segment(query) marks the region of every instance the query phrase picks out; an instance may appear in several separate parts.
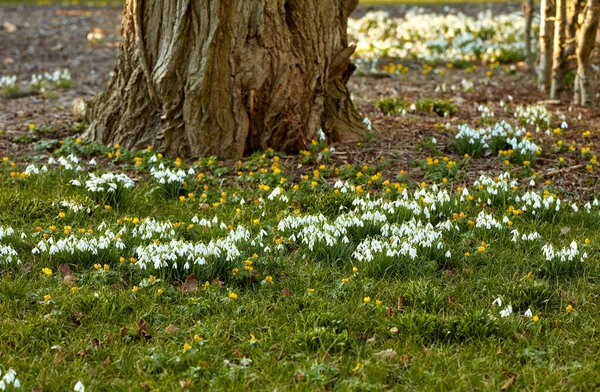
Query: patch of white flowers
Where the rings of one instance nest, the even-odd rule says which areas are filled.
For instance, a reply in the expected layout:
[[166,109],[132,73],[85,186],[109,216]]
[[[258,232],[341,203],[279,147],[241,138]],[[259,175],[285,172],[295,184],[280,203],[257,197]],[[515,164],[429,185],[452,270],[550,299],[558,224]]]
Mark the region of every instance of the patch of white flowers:
[[94,173],[90,173],[89,178],[86,182],[86,190],[90,192],[96,192],[100,193],[111,192],[116,192],[121,187],[127,189],[131,188],[135,185],[133,180],[123,173],[118,174],[110,173],[105,173],[99,176],[95,175]]
[[359,19],[349,21],[348,31],[351,38],[357,45],[356,56],[365,61],[372,61],[382,58],[417,59],[429,62],[450,62],[471,61],[477,58],[492,62],[506,58],[522,58],[524,54],[524,34],[525,19],[522,13],[502,14],[493,15],[488,11],[473,17],[452,11],[442,14],[433,13],[414,7],[402,17],[394,17],[384,11],[370,12]]

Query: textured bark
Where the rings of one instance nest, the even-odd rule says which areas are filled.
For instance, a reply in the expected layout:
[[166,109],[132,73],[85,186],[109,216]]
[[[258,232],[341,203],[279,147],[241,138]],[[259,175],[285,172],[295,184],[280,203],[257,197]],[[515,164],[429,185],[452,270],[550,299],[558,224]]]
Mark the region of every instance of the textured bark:
[[533,69],[533,60],[531,46],[531,36],[532,24],[534,13],[534,0],[526,0],[523,5],[523,11],[525,15],[526,20],[525,29],[525,56],[528,67],[531,72]]
[[592,67],[592,53],[594,49],[598,30],[600,11],[600,0],[588,0],[584,12],[583,22],[578,34],[576,54],[577,60],[577,73],[574,88],[575,92],[574,97],[574,104],[584,106],[590,106],[595,104],[595,82],[594,73]]
[[550,95],[550,99],[559,99],[561,93],[564,88],[565,70],[565,64],[567,60],[565,54],[566,30],[566,4],[567,0],[556,0],[556,9],[554,29],[553,65],[552,66],[552,77]]
[[551,83],[551,77],[553,53],[554,23],[555,7],[554,0],[541,0],[540,13],[540,49],[538,69],[538,80],[540,91],[549,91]]
[[[585,0],[567,0],[567,20],[565,28],[566,30],[565,55],[567,59],[571,59],[575,56],[576,48],[577,33],[580,27],[580,16],[584,8]],[[566,66],[566,71],[569,71],[569,65],[567,61]]]
[[364,131],[364,125],[350,98],[346,83],[355,69],[349,60],[355,48],[347,45],[347,19],[359,0],[127,0],[122,27],[122,40],[114,76],[107,91],[95,98],[88,111],[89,126],[85,137],[107,144],[119,143],[127,148],[143,148],[149,144],[171,156],[190,157],[217,155],[222,158],[238,157],[251,152],[269,147],[284,151],[292,151],[304,147],[321,127],[332,141],[356,138]]

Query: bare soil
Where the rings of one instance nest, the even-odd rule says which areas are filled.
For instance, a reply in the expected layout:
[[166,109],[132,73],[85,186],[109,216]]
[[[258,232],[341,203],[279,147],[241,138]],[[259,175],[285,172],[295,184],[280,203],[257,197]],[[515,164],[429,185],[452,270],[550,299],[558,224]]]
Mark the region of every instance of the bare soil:
[[[31,75],[65,68],[70,70],[75,84],[75,88],[59,91],[56,97],[51,99],[36,95],[13,99],[0,98],[0,156],[25,157],[33,152],[33,144],[18,143],[15,139],[27,133],[32,123],[48,132],[48,137],[61,138],[74,135],[76,122],[72,114],[72,103],[75,98],[89,99],[105,87],[113,70],[120,38],[119,29],[122,12],[121,8],[41,6],[0,6],[0,75],[17,75],[20,80],[29,80]],[[514,118],[502,110],[498,102],[513,97],[512,106],[546,100],[546,96],[538,91],[533,76],[527,72],[525,64],[517,64],[517,72],[512,74],[501,68],[495,70],[492,77],[486,77],[488,66],[478,65],[477,69],[469,73],[462,69],[440,67],[444,75],[434,71],[424,76],[421,63],[405,63],[411,70],[405,75],[393,78],[388,75],[356,76],[351,79],[350,86],[359,109],[372,120],[377,133],[374,138],[360,143],[336,145],[336,159],[339,164],[347,162],[373,164],[383,157],[390,159],[389,175],[405,169],[413,180],[421,182],[424,175],[421,169],[411,167],[414,162],[430,155],[418,149],[419,143],[424,137],[435,137],[443,147],[442,152],[454,159],[461,159],[453,154],[449,146],[449,135],[436,129],[440,122],[481,124],[477,109],[478,104],[488,105],[500,117],[515,122]],[[572,92],[566,91],[562,102],[548,107],[565,114],[569,126],[565,141],[576,140],[580,145],[599,144],[600,113],[598,109],[569,108]],[[412,101],[423,98],[448,99],[458,105],[458,113],[449,120],[432,113],[412,114],[393,116],[384,115],[374,106],[379,98],[403,96]],[[600,192],[598,173],[579,168],[552,174],[548,180],[576,198]],[[471,159],[460,182],[470,183],[483,172],[497,175],[504,170],[502,161],[495,156],[484,159]],[[558,154],[547,147],[534,168],[542,174],[555,171],[559,155],[567,158],[567,168],[587,163],[579,154]],[[435,92],[437,86],[459,84],[464,77],[476,82],[473,93],[451,92]],[[480,5],[453,5],[469,13],[481,12],[490,6]],[[512,4],[494,5],[494,11],[518,11],[518,6]],[[103,37],[99,42],[90,42],[87,35],[92,32],[100,33]],[[390,7],[393,13],[400,14],[406,11],[406,7]],[[592,130],[592,136],[584,141],[582,130]],[[359,16],[371,8],[362,6],[354,15]],[[549,137],[536,134],[536,141],[545,140],[550,143]],[[443,6],[432,7],[443,12]]]

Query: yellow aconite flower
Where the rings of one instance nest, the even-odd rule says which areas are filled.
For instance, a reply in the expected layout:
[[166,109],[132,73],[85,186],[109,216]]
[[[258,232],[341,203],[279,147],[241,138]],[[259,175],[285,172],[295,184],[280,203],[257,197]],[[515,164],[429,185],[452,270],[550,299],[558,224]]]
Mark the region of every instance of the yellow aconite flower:
[[184,345],[183,350],[185,351],[189,351],[192,347],[189,343],[186,342]]
[[353,268],[353,272],[356,273],[358,272],[358,269],[355,265]]
[[43,273],[47,276],[52,276],[53,274],[52,270],[48,268],[44,268],[42,269],[42,273]]
[[101,269],[103,267],[99,264],[94,264],[94,268],[97,270]]
[[569,312],[575,312],[575,310],[572,305],[567,305],[566,307],[566,311]]
[[51,299],[51,295],[45,295],[43,300],[45,301],[43,302],[49,302]]
[[76,286],[72,287],[70,291],[71,291],[72,295],[73,294],[77,293],[78,289],[78,288],[79,287]]
[[345,284],[349,282],[350,279],[348,278],[344,278],[340,281]]
[[273,280],[272,276],[266,276],[265,279],[265,281],[269,283],[270,284],[272,284]]
[[258,338],[257,340],[256,337],[252,334],[250,334],[250,338],[249,343],[253,344],[259,342]]
[[231,291],[228,295],[229,298],[233,300],[235,300],[239,297],[238,296],[236,293],[232,292]]
[[140,290],[139,289],[137,286],[133,286],[132,290],[131,291],[131,292],[136,293]]
[[365,304],[369,304],[371,302],[371,298],[369,297],[364,297],[363,301]]
[[539,317],[538,315],[534,315],[532,318],[532,319],[534,323],[539,321]]
[[378,307],[382,305],[382,301],[380,300],[376,300],[375,302],[377,307]]
[[194,338],[193,338],[195,342],[199,342],[203,340],[203,338],[196,334],[195,336],[194,334]]

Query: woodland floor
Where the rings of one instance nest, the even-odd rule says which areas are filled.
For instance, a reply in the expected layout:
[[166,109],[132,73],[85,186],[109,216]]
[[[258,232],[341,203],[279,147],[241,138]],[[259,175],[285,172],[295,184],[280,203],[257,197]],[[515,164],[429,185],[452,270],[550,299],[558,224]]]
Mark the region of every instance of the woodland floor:
[[[0,99],[0,147],[0,155],[22,155],[32,151],[33,145],[14,142],[18,137],[27,133],[31,122],[49,131],[48,137],[61,138],[74,135],[75,121],[71,112],[72,102],[76,97],[90,98],[106,86],[114,65],[119,42],[120,7],[96,8],[49,6],[0,6],[0,43],[0,75],[17,74],[20,80],[28,80],[32,74],[66,68],[70,70],[75,84],[74,88],[62,91],[53,99],[43,99],[39,96],[31,96],[18,99]],[[442,76],[433,72],[423,76],[421,63],[406,63],[411,70],[401,79],[380,76],[354,76],[350,83],[354,98],[360,110],[371,119],[378,132],[377,137],[367,143],[337,145],[336,160],[343,162],[353,156],[354,162],[372,163],[384,156],[392,161],[389,170],[405,169],[416,182],[422,175],[419,169],[411,169],[411,163],[428,155],[415,148],[424,137],[434,137],[447,145],[449,139],[435,129],[435,125],[445,120],[434,114],[411,114],[404,116],[385,116],[374,106],[381,97],[403,96],[412,102],[423,98],[448,99],[458,106],[458,113],[449,120],[453,124],[468,122],[475,125],[480,121],[476,107],[480,104],[488,105],[497,115],[512,118],[510,114],[502,113],[499,103],[512,95],[514,105],[535,103],[546,98],[537,90],[534,78],[526,72],[524,64],[517,64],[518,73],[498,72],[491,79],[484,76],[488,68],[483,66],[467,74],[464,69],[447,69]],[[566,114],[568,123],[573,125],[569,131],[596,129],[600,126],[599,110],[569,109],[571,91],[566,91],[563,104],[549,107]],[[582,168],[556,175],[553,181],[566,191],[596,191],[598,176]],[[464,181],[468,184],[482,172],[491,171],[497,172],[502,169],[502,160],[486,159],[473,162],[465,171]],[[448,86],[458,83],[466,77],[477,82],[472,93],[449,92],[436,94],[435,88],[445,82]],[[494,12],[519,10],[516,4],[470,5],[461,4],[452,7],[468,13],[477,13],[490,6]],[[103,42],[91,44],[86,37],[90,31],[101,32],[104,36]],[[555,163],[558,158],[546,152],[537,164],[544,168],[544,162]],[[409,6],[390,6],[385,9],[401,15]],[[375,7],[359,7],[354,16],[358,17]],[[442,10],[442,6],[427,6],[433,10]],[[451,156],[451,151],[447,148],[441,150]],[[599,137],[598,133],[592,133],[592,139]]]
[[[531,130],[531,138],[543,151],[531,168],[494,156],[464,158],[452,151],[453,132],[458,124],[482,125],[477,105],[485,105],[514,125],[518,119],[501,107],[501,100],[514,107],[546,100],[523,64],[515,64],[516,70],[479,64],[463,69],[442,64],[430,72],[417,62],[405,62],[408,72],[398,77],[383,73],[353,77],[349,84],[359,109],[372,120],[375,132],[358,143],[337,143],[332,162],[301,164],[301,156],[262,151],[238,162],[215,162],[210,158],[184,163],[149,150],[127,151],[117,146],[100,146],[76,139],[82,127],[72,116],[72,101],[79,96],[88,99],[105,88],[114,65],[119,39],[120,8],[0,6],[0,75],[16,74],[21,82],[38,73],[69,68],[75,87],[16,99],[0,98],[0,370],[4,379],[13,368],[24,391],[70,391],[80,380],[87,390],[338,390],[345,391],[600,390],[600,285],[600,216],[598,168],[591,158],[599,143],[600,111],[569,108],[572,92],[565,91],[562,104],[545,103],[550,111],[563,113],[569,128],[549,135]],[[448,99],[458,108],[450,119],[423,112],[386,116],[376,107],[377,101],[385,97],[404,97],[410,102],[426,99]],[[98,172],[123,175],[134,184],[113,199],[90,188],[87,182]],[[434,179],[424,159],[446,157],[461,164],[458,177],[437,186],[443,174]],[[148,174],[181,168],[183,186],[174,191]],[[222,254],[188,267],[189,255],[201,255],[205,243]],[[384,255],[384,250],[407,244],[418,249],[418,257]],[[495,178],[508,170],[519,183],[488,179],[483,186],[472,183],[483,173]],[[475,83],[471,93],[449,90],[465,78]],[[166,257],[181,256],[160,266],[145,264],[144,257]],[[103,42],[90,43],[86,37],[91,30],[104,35]],[[482,11],[482,5],[461,5],[465,13]],[[494,5],[496,11],[515,11],[519,5]],[[338,179],[352,185],[351,190],[333,188]],[[66,158],[75,159],[84,170],[73,170]],[[309,146],[314,154],[325,153],[324,145]],[[237,247],[241,253],[230,259],[225,253]],[[536,170],[536,192],[528,180]],[[561,126],[560,116],[554,116],[552,128]],[[448,92],[435,92],[445,82]],[[559,153],[557,138],[566,142]],[[52,161],[47,150],[57,147]],[[358,251],[376,256],[369,260]],[[439,125],[450,122],[450,131]]]

